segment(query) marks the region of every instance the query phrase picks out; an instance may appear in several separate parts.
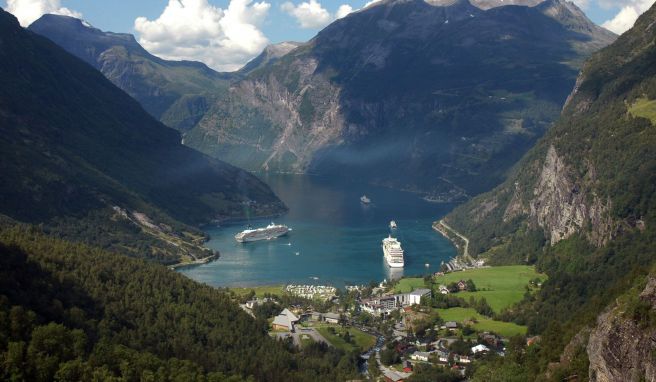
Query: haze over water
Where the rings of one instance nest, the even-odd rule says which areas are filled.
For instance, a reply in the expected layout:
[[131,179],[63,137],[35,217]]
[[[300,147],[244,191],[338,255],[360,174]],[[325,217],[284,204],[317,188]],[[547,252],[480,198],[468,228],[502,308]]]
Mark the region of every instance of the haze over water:
[[[439,270],[441,261],[446,261],[457,254],[450,242],[432,230],[431,223],[448,213],[454,206],[427,202],[414,194],[381,188],[355,182],[302,175],[266,175],[262,177],[289,208],[289,213],[275,219],[275,223],[286,224],[293,230],[287,235],[274,240],[249,243],[237,243],[234,239],[235,234],[246,228],[248,222],[235,222],[218,227],[209,227],[205,230],[212,238],[206,245],[221,252],[220,259],[207,264],[181,269],[180,272],[195,280],[215,286],[245,286],[287,284],[330,284],[338,287],[412,275],[422,275]],[[384,260],[380,241],[390,233],[400,240],[405,251],[405,269],[390,270]],[[250,220],[252,227],[266,226],[272,219]],[[359,199],[365,193],[372,201],[372,205],[363,205]],[[389,220],[397,221],[398,229],[390,231]]]

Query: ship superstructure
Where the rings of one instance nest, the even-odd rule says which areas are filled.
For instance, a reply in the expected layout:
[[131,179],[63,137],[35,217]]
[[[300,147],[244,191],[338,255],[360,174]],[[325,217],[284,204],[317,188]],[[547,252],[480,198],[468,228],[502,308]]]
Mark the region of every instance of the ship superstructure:
[[388,265],[393,268],[399,268],[404,267],[404,251],[401,246],[401,244],[396,238],[392,238],[391,235],[387,238],[383,239],[382,244],[385,259]]
[[239,242],[243,243],[246,242],[250,242],[262,240],[270,240],[287,234],[291,229],[285,225],[277,225],[271,222],[267,227],[254,229],[249,228],[235,235],[235,239]]

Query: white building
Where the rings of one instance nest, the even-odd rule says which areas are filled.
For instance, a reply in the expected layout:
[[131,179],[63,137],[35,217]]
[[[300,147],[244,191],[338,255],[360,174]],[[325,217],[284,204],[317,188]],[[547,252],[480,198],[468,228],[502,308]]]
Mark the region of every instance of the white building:
[[489,352],[490,349],[487,346],[480,344],[471,348],[472,353],[475,354],[480,353]]
[[340,319],[340,315],[335,313],[326,313],[322,315],[325,322],[334,324],[338,324]]
[[410,357],[412,360],[428,362],[430,355],[430,353],[426,352],[415,351]]

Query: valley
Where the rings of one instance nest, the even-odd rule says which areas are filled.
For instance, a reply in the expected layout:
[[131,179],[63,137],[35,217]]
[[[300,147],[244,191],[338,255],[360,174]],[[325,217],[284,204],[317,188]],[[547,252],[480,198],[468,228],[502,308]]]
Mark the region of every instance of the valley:
[[[230,1],[226,10],[208,1],[171,0],[159,17],[139,16],[133,24],[136,35],[101,30],[85,20],[110,3],[84,3],[84,13],[68,8],[72,3],[9,0],[0,15],[0,381],[267,381],[624,382],[656,379],[656,289],[656,6],[627,5],[638,17],[633,28],[618,29],[616,19],[597,24],[588,18],[597,3],[578,4],[564,0],[386,0],[325,10],[318,1],[271,8],[271,3]],[[320,17],[313,38],[268,44],[272,18],[285,16],[299,23],[289,29],[306,29],[307,17]],[[236,57],[255,57],[232,73],[211,69]]]

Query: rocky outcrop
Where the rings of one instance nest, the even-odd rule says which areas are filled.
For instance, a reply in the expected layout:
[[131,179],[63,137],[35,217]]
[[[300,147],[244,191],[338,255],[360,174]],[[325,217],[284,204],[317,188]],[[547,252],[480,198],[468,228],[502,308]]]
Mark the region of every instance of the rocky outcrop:
[[[630,318],[625,316],[619,307],[615,306],[598,317],[597,325],[591,333],[587,347],[590,364],[589,375],[591,382],[655,381],[656,377],[656,328],[644,327]],[[649,304],[652,310],[656,309],[656,278],[649,277],[646,287],[640,295],[642,301]]]
[[610,207],[610,202],[603,204],[597,196],[589,192],[589,188],[582,182],[575,178],[552,144],[548,149],[541,172],[529,203],[529,216],[531,221],[541,227],[548,235],[552,245],[588,227],[590,228],[586,233],[591,242],[599,246],[604,244],[610,237],[612,225],[608,212]]

